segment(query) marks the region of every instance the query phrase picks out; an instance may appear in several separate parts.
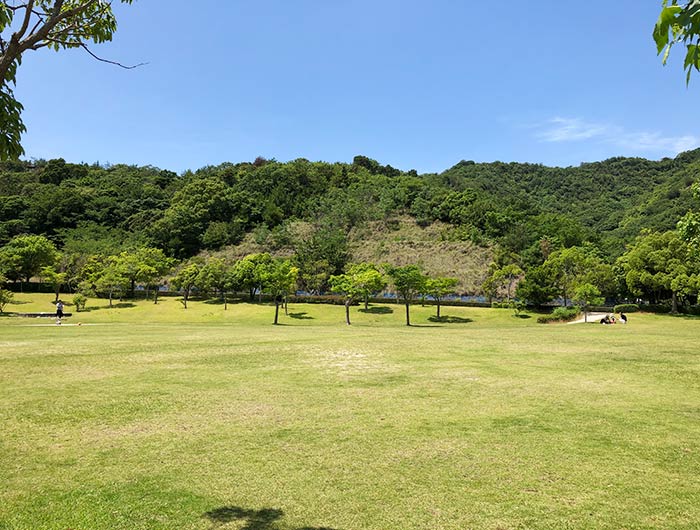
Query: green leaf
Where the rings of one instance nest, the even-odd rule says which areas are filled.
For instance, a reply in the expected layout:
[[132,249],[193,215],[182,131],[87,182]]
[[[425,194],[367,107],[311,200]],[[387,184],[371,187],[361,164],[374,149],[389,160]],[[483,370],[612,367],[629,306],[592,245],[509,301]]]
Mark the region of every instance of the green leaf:
[[[653,32],[653,37],[657,45],[657,54],[661,54],[664,48],[669,45],[669,32],[677,23],[677,17],[682,11],[682,7],[675,5],[663,7]],[[675,35],[675,30],[672,31]]]

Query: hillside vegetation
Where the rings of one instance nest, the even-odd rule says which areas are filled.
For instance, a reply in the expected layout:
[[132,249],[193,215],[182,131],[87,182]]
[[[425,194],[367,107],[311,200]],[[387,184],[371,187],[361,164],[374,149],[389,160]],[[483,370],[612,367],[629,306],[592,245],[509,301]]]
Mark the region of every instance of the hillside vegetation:
[[493,269],[516,262],[525,271],[541,266],[553,252],[577,246],[611,265],[641,233],[672,230],[684,214],[694,207],[691,186],[700,173],[700,149],[655,162],[638,158],[617,158],[562,169],[534,164],[462,161],[442,173],[420,175],[413,170],[403,171],[359,155],[350,163],[311,162],[303,158],[285,163],[259,158],[253,162],[226,163],[180,174],[148,166],[71,164],[61,160],[0,163],[0,246],[20,234],[40,234],[51,238],[66,255],[106,255],[147,246],[160,249],[180,261],[200,254],[239,257],[258,251],[293,258],[300,272],[302,289],[325,290],[330,275],[341,273],[348,263],[360,261],[398,265],[418,262],[428,273],[459,278],[459,290],[476,294]]

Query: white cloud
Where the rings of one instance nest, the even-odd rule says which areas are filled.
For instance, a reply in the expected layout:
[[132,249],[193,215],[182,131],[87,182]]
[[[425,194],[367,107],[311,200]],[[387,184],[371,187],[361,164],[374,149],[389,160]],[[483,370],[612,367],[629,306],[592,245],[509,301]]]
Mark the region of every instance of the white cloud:
[[622,150],[640,153],[654,153],[675,154],[695,148],[700,145],[700,137],[691,135],[679,136],[665,136],[659,132],[639,131],[627,131],[622,127],[609,124],[589,122],[576,118],[556,117],[534,126],[536,139],[546,142],[559,142],[594,141],[598,143],[610,145]]
[[675,154],[695,148],[700,144],[700,138],[690,135],[678,137],[665,137],[658,133],[639,132],[641,133],[627,133],[622,135],[618,138],[617,143],[620,147],[640,151],[660,151],[671,152]]
[[566,118],[556,117],[541,125],[537,137],[548,142],[558,142],[584,140],[608,135],[609,127],[605,125],[592,123],[588,123],[576,118]]

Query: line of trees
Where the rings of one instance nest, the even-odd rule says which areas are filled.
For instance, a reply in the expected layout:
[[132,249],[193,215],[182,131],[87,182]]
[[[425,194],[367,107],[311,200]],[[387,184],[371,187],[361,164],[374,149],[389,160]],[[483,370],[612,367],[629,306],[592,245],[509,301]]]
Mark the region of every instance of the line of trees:
[[[182,293],[182,302],[185,310],[193,292],[203,295],[219,297],[227,310],[229,293],[245,292],[251,301],[265,293],[275,302],[274,324],[278,323],[280,305],[287,309],[287,297],[297,291],[301,279],[293,258],[277,258],[268,253],[250,254],[239,260],[229,261],[219,257],[194,257],[179,263],[159,249],[148,247],[107,255],[69,256],[58,251],[53,243],[43,236],[26,235],[16,237],[0,249],[0,278],[2,285],[9,281],[25,284],[35,277],[43,283],[52,285],[57,301],[63,288],[77,293],[75,303],[79,307],[84,305],[88,297],[101,296],[109,300],[109,308],[113,307],[114,300],[134,296],[137,285],[145,287],[145,295],[157,304],[159,291],[165,284]],[[410,304],[421,296],[432,296],[437,302],[437,316],[440,317],[440,301],[453,291],[458,282],[455,278],[429,277],[416,265],[380,267],[371,263],[349,264],[345,273],[330,276],[330,291],[345,297],[346,321],[350,325],[350,306],[361,300],[367,310],[370,298],[387,288],[389,281],[406,308],[406,324],[410,325]],[[9,291],[3,290],[4,305],[8,302]]]
[[643,300],[653,304],[670,303],[670,310],[674,313],[679,312],[679,304],[692,305],[697,303],[700,292],[700,263],[697,247],[693,242],[683,238],[679,231],[654,232],[645,230],[613,264],[606,263],[593,247],[573,247],[553,252],[540,266],[531,268],[523,277],[516,290],[517,296],[537,305],[561,298],[565,306],[572,302],[586,306],[604,299],[626,299]]
[[[144,286],[147,296],[157,303],[159,290],[166,285],[182,292],[185,309],[193,291],[219,296],[226,310],[230,292],[246,292],[252,302],[256,293],[270,295],[276,304],[275,323],[280,303],[304,284],[295,257],[277,258],[268,253],[250,254],[239,260],[229,261],[219,257],[194,257],[180,263],[157,248],[144,247],[112,254],[72,255],[61,252],[45,236],[25,235],[16,237],[0,249],[0,271],[3,281],[25,284],[33,278],[52,286],[57,300],[62,288],[86,297],[101,295],[108,299],[111,308],[114,298],[133,297],[137,285]],[[677,231],[643,232],[613,264],[606,262],[594,246],[576,246],[552,251],[542,263],[525,271],[516,263],[498,265],[495,261],[482,289],[492,299],[513,302],[515,298],[533,305],[542,305],[558,299],[566,306],[574,303],[586,307],[606,300],[641,299],[655,304],[669,302],[671,311],[676,313],[681,305],[694,305],[700,292],[700,253],[697,236],[695,212],[690,211]],[[410,326],[410,304],[420,297],[430,297],[436,302],[438,319],[442,300],[456,291],[457,280],[453,278],[431,277],[416,265],[380,267],[371,263],[348,264],[344,273],[329,276],[328,291],[343,296],[346,309],[346,323],[351,324],[350,307],[361,300],[367,309],[368,299],[390,286],[406,307],[406,323]]]
[[[0,249],[0,272],[2,283],[13,282],[24,285],[33,278],[52,286],[57,300],[62,288],[77,293],[81,300],[99,295],[108,299],[111,308],[115,298],[133,297],[137,285],[145,287],[146,297],[158,304],[158,293],[165,284],[183,293],[182,301],[185,309],[193,292],[219,297],[227,310],[229,293],[246,293],[250,300],[263,293],[274,299],[276,324],[280,305],[304,283],[294,257],[284,258],[274,257],[269,253],[250,254],[239,260],[229,261],[219,257],[194,257],[179,263],[158,248],[144,247],[112,254],[72,255],[60,252],[45,236],[25,235],[16,237]],[[576,246],[552,251],[541,264],[524,271],[518,264],[493,265],[483,289],[492,299],[513,303],[516,298],[532,305],[540,305],[559,299],[566,306],[576,303],[584,308],[606,300],[642,299],[651,303],[670,303],[671,312],[677,312],[680,305],[697,304],[700,287],[700,253],[692,210],[678,231],[655,232],[647,231],[640,235],[613,264],[607,263],[594,246]],[[347,325],[351,323],[350,306],[362,301],[367,309],[369,298],[390,286],[406,309],[406,324],[410,326],[410,305],[423,296],[435,300],[439,319],[442,299],[456,292],[457,279],[428,275],[417,265],[395,266],[360,263],[348,265],[343,273],[330,276],[328,291],[342,296],[345,304]],[[5,293],[2,300],[7,304],[9,294]]]

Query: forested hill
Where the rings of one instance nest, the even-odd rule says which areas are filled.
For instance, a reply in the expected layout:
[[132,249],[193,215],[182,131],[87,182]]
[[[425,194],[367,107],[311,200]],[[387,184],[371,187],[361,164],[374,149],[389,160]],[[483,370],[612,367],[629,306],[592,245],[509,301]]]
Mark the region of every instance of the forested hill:
[[402,171],[359,155],[350,163],[311,162],[301,159],[284,163],[259,158],[252,163],[227,163],[178,174],[152,167],[108,166],[66,163],[62,160],[0,163],[0,246],[19,233],[47,234],[60,247],[87,252],[108,252],[140,245],[158,246],[174,257],[184,259],[205,250],[214,251],[252,239],[270,250],[289,248],[313,261],[326,263],[328,273],[340,270],[351,257],[353,234],[369,234],[361,227],[380,226],[388,234],[399,220],[414,219],[417,227],[430,227],[442,241],[464,241],[481,247],[498,248],[529,266],[541,262],[543,243],[550,249],[591,243],[611,262],[643,229],[670,230],[692,205],[690,186],[700,174],[700,149],[656,162],[638,158],[618,158],[566,168],[516,163],[478,163],[463,161],[442,173],[418,175],[415,171]]
[[[476,190],[510,215],[529,217],[531,213],[542,212],[566,216],[585,229],[587,238],[600,243],[606,252],[616,255],[624,250],[623,245],[635,237],[644,228],[661,231],[675,228],[677,220],[687,212],[693,201],[690,185],[700,176],[700,149],[679,154],[675,159],[666,158],[660,161],[652,161],[640,158],[614,158],[601,162],[582,164],[578,167],[558,168],[539,165],[499,162],[484,164],[463,161],[438,176],[440,184],[455,190]],[[528,226],[539,233],[546,226]],[[568,246],[576,243],[572,241],[561,241]]]

